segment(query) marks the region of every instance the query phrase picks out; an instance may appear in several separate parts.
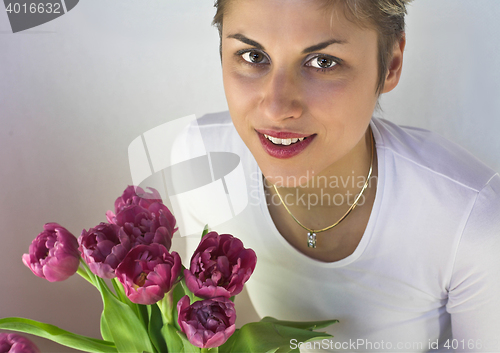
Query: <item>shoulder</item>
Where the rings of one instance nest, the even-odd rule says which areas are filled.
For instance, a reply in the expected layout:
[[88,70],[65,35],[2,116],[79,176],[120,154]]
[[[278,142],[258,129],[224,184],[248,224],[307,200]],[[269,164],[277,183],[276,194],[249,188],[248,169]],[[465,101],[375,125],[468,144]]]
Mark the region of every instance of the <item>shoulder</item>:
[[464,338],[472,338],[492,341],[497,339],[500,328],[500,281],[500,259],[498,255],[500,251],[500,177],[497,173],[478,193],[475,199],[474,206],[468,217],[457,248],[454,252],[453,271],[449,281],[447,310],[452,316],[453,337],[459,339]]
[[397,167],[401,169],[406,168],[411,169],[416,172],[427,181],[434,180],[454,185],[460,188],[470,189],[474,193],[478,193],[490,183],[497,173],[474,156],[464,148],[436,133],[421,128],[401,126],[380,118],[373,118],[373,124],[378,132],[379,138],[377,142],[377,148],[381,148],[396,161]]
[[485,334],[476,337],[492,337],[497,334],[500,324],[497,318],[500,313],[500,298],[497,294],[500,290],[500,210],[500,175],[463,148],[436,133],[427,130],[411,127],[399,126],[383,119],[374,118],[372,124],[377,144],[377,152],[380,149],[389,188],[383,190],[392,194],[391,200],[406,202],[400,208],[410,215],[404,221],[423,231],[431,243],[425,242],[430,264],[437,258],[445,264],[445,286],[449,296],[447,306],[448,313],[453,314],[454,328],[453,336],[458,338],[470,333],[470,323],[478,324],[490,320],[495,320],[494,331],[487,327],[483,327]]

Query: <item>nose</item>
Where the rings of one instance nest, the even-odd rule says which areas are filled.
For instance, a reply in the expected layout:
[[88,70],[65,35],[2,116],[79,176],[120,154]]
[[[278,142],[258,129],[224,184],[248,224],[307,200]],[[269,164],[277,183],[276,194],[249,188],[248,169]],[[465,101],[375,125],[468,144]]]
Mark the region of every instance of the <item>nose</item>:
[[265,117],[277,121],[298,118],[303,114],[303,106],[301,90],[301,84],[299,75],[291,70],[283,68],[270,71],[266,77],[261,99],[261,108]]

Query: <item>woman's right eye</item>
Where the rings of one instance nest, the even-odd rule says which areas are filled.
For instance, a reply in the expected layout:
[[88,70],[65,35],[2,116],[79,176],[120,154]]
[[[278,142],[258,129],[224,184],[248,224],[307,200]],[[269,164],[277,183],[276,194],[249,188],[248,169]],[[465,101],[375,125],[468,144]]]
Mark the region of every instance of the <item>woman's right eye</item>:
[[264,64],[268,63],[267,57],[261,52],[254,50],[250,50],[240,54],[242,58],[242,59],[251,64]]

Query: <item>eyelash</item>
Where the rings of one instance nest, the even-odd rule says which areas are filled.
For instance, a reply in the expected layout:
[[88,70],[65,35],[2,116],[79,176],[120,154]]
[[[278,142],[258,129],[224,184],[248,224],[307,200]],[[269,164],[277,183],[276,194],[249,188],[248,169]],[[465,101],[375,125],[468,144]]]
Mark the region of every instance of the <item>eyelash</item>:
[[[308,63],[315,59],[319,57],[323,57],[333,61],[336,64],[331,67],[327,68],[318,68],[310,66],[306,66],[313,69],[317,72],[321,72],[324,73],[334,71],[338,66],[342,65],[342,60],[333,56],[324,54],[317,54],[305,62]],[[235,54],[243,63],[248,65],[251,67],[258,67],[266,65],[261,63],[252,63],[242,58],[243,55],[250,52],[257,52],[265,56],[268,61],[270,61],[267,55],[259,50],[255,49],[244,49],[236,52]]]

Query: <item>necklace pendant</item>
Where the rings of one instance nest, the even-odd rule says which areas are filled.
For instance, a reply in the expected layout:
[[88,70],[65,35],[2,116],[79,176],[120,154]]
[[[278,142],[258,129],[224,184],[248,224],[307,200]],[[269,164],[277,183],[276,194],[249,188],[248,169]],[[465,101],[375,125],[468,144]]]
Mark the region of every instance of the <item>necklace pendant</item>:
[[316,233],[310,233],[310,231],[307,235],[307,243],[309,248],[316,248]]

